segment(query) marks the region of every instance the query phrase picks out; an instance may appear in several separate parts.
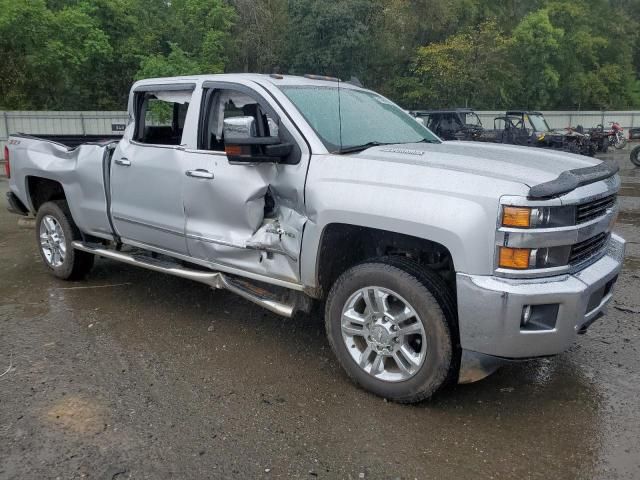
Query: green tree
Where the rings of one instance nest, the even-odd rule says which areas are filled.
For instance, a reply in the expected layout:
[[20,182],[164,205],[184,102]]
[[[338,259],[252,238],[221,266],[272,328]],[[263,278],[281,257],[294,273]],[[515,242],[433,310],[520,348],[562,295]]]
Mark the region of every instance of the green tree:
[[357,75],[364,84],[412,107],[470,105],[480,108],[527,106],[534,108],[626,108],[640,105],[640,2],[636,0],[503,0],[179,0],[0,0],[0,107],[22,109],[120,109],[125,107],[128,90],[135,77],[231,71],[302,73],[317,73],[345,78]]
[[108,38],[99,27],[95,19],[85,10],[84,5],[71,5],[54,12],[48,10],[44,2],[39,0],[3,0],[0,4],[0,41],[2,56],[2,102],[11,108],[38,108],[45,109],[78,108],[88,85],[84,82],[77,82],[103,58],[110,58],[112,51]]
[[280,70],[286,66],[287,35],[290,24],[289,19],[288,0],[232,0],[232,5],[237,9],[238,19],[232,32],[234,54],[230,59],[230,68],[233,71],[271,73],[275,70]]
[[503,61],[505,53],[505,40],[494,22],[487,22],[449,37],[444,41],[418,48],[412,76],[404,79],[405,92],[403,96],[404,103],[409,106],[418,108],[431,107],[473,106],[477,108],[492,107],[505,103],[504,84],[508,81],[509,71]]
[[139,69],[135,77],[136,80],[148,78],[198,74],[202,72],[202,66],[198,61],[189,57],[176,43],[170,43],[170,52],[168,55],[158,54],[145,57],[142,61]]
[[94,92],[91,83],[82,80],[87,78],[87,73],[92,71],[104,60],[109,61],[113,52],[109,40],[85,4],[74,6],[68,6],[57,12],[53,13],[49,27],[50,36],[32,58],[32,67],[37,74],[36,78],[46,78],[46,87],[33,88],[30,95],[31,101],[50,109],[60,109],[68,106],[73,109],[83,109],[85,100]]
[[512,97],[520,102],[520,106],[537,109],[541,108],[549,103],[553,95],[553,91],[558,87],[560,80],[560,75],[556,67],[560,57],[561,44],[564,34],[563,30],[552,25],[547,10],[541,10],[528,14],[516,27],[509,42],[510,58],[516,72],[518,80]]
[[550,103],[560,108],[621,108],[634,103],[633,92],[636,76],[632,63],[633,59],[632,47],[635,33],[633,25],[625,12],[615,9],[607,0],[575,0],[571,3],[554,0],[546,2],[545,8],[553,25],[564,31],[556,67],[560,77],[560,82]]
[[352,76],[363,76],[367,70],[370,50],[369,46],[373,39],[373,26],[380,15],[382,4],[375,0],[291,0],[290,5],[289,53],[291,71],[298,73],[311,73],[337,76],[348,79]]
[[230,41],[230,32],[236,19],[236,14],[234,9],[221,0],[174,0],[167,5],[170,24],[165,26],[165,40],[160,40],[157,45],[165,50],[141,57],[140,69],[136,73],[137,78],[148,76],[166,76],[205,73],[222,73],[228,60],[227,55],[227,47]]
[[33,1],[0,0],[0,106],[7,108],[28,108],[32,105],[27,85],[31,83],[30,75],[35,73],[32,64],[32,55],[45,44],[50,31],[51,16],[43,0]]

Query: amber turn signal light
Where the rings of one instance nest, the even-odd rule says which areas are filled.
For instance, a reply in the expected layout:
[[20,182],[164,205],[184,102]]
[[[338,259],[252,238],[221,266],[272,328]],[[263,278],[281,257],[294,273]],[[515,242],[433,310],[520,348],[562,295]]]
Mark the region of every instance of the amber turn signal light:
[[500,247],[499,252],[499,267],[503,268],[520,269],[520,270],[529,268],[529,265],[531,249],[521,248]]
[[508,206],[503,209],[502,221],[502,225],[504,226],[522,228],[526,228],[530,227],[531,209],[527,208],[519,207],[508,207]]
[[248,155],[251,151],[249,149],[239,145],[226,145],[225,148],[225,152],[227,155],[236,156]]

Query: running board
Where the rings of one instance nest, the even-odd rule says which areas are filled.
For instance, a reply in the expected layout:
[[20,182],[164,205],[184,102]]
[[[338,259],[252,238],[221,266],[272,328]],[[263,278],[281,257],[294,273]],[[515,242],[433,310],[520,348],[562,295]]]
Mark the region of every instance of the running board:
[[91,245],[77,241],[72,244],[75,249],[128,264],[206,284],[215,289],[226,289],[277,314],[291,318],[295,310],[295,302],[287,303],[277,299],[275,295],[267,290],[244,281],[232,278],[220,272],[201,271],[182,267],[175,263],[143,255],[129,254],[107,249],[98,244]]

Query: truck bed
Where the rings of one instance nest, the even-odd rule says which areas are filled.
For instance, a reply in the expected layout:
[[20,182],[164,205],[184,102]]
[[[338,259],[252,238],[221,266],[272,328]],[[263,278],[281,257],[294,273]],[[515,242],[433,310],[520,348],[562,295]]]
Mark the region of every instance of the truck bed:
[[122,139],[122,134],[89,135],[84,135],[62,134],[58,135],[36,134],[27,134],[19,133],[14,135],[49,141],[65,146],[69,149],[73,149],[83,144],[101,144],[108,143]]

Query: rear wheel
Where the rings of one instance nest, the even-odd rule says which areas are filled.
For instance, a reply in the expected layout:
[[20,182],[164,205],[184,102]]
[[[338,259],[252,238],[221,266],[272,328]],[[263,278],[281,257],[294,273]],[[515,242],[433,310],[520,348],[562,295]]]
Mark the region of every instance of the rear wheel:
[[630,155],[630,159],[632,163],[636,166],[640,166],[640,146],[636,146],[631,152]]
[[407,260],[388,257],[374,260],[349,269],[335,282],[327,300],[325,319],[329,341],[341,365],[355,382],[371,392],[394,401],[405,403],[417,402],[428,398],[451,380],[456,378],[458,363],[455,304],[449,288],[437,274]]
[[45,265],[56,277],[67,280],[82,279],[91,269],[95,260],[92,254],[75,250],[72,245],[72,241],[81,239],[80,233],[72,218],[67,205],[65,201],[52,201],[44,203],[39,209],[36,218],[36,236],[38,243],[39,251]]

